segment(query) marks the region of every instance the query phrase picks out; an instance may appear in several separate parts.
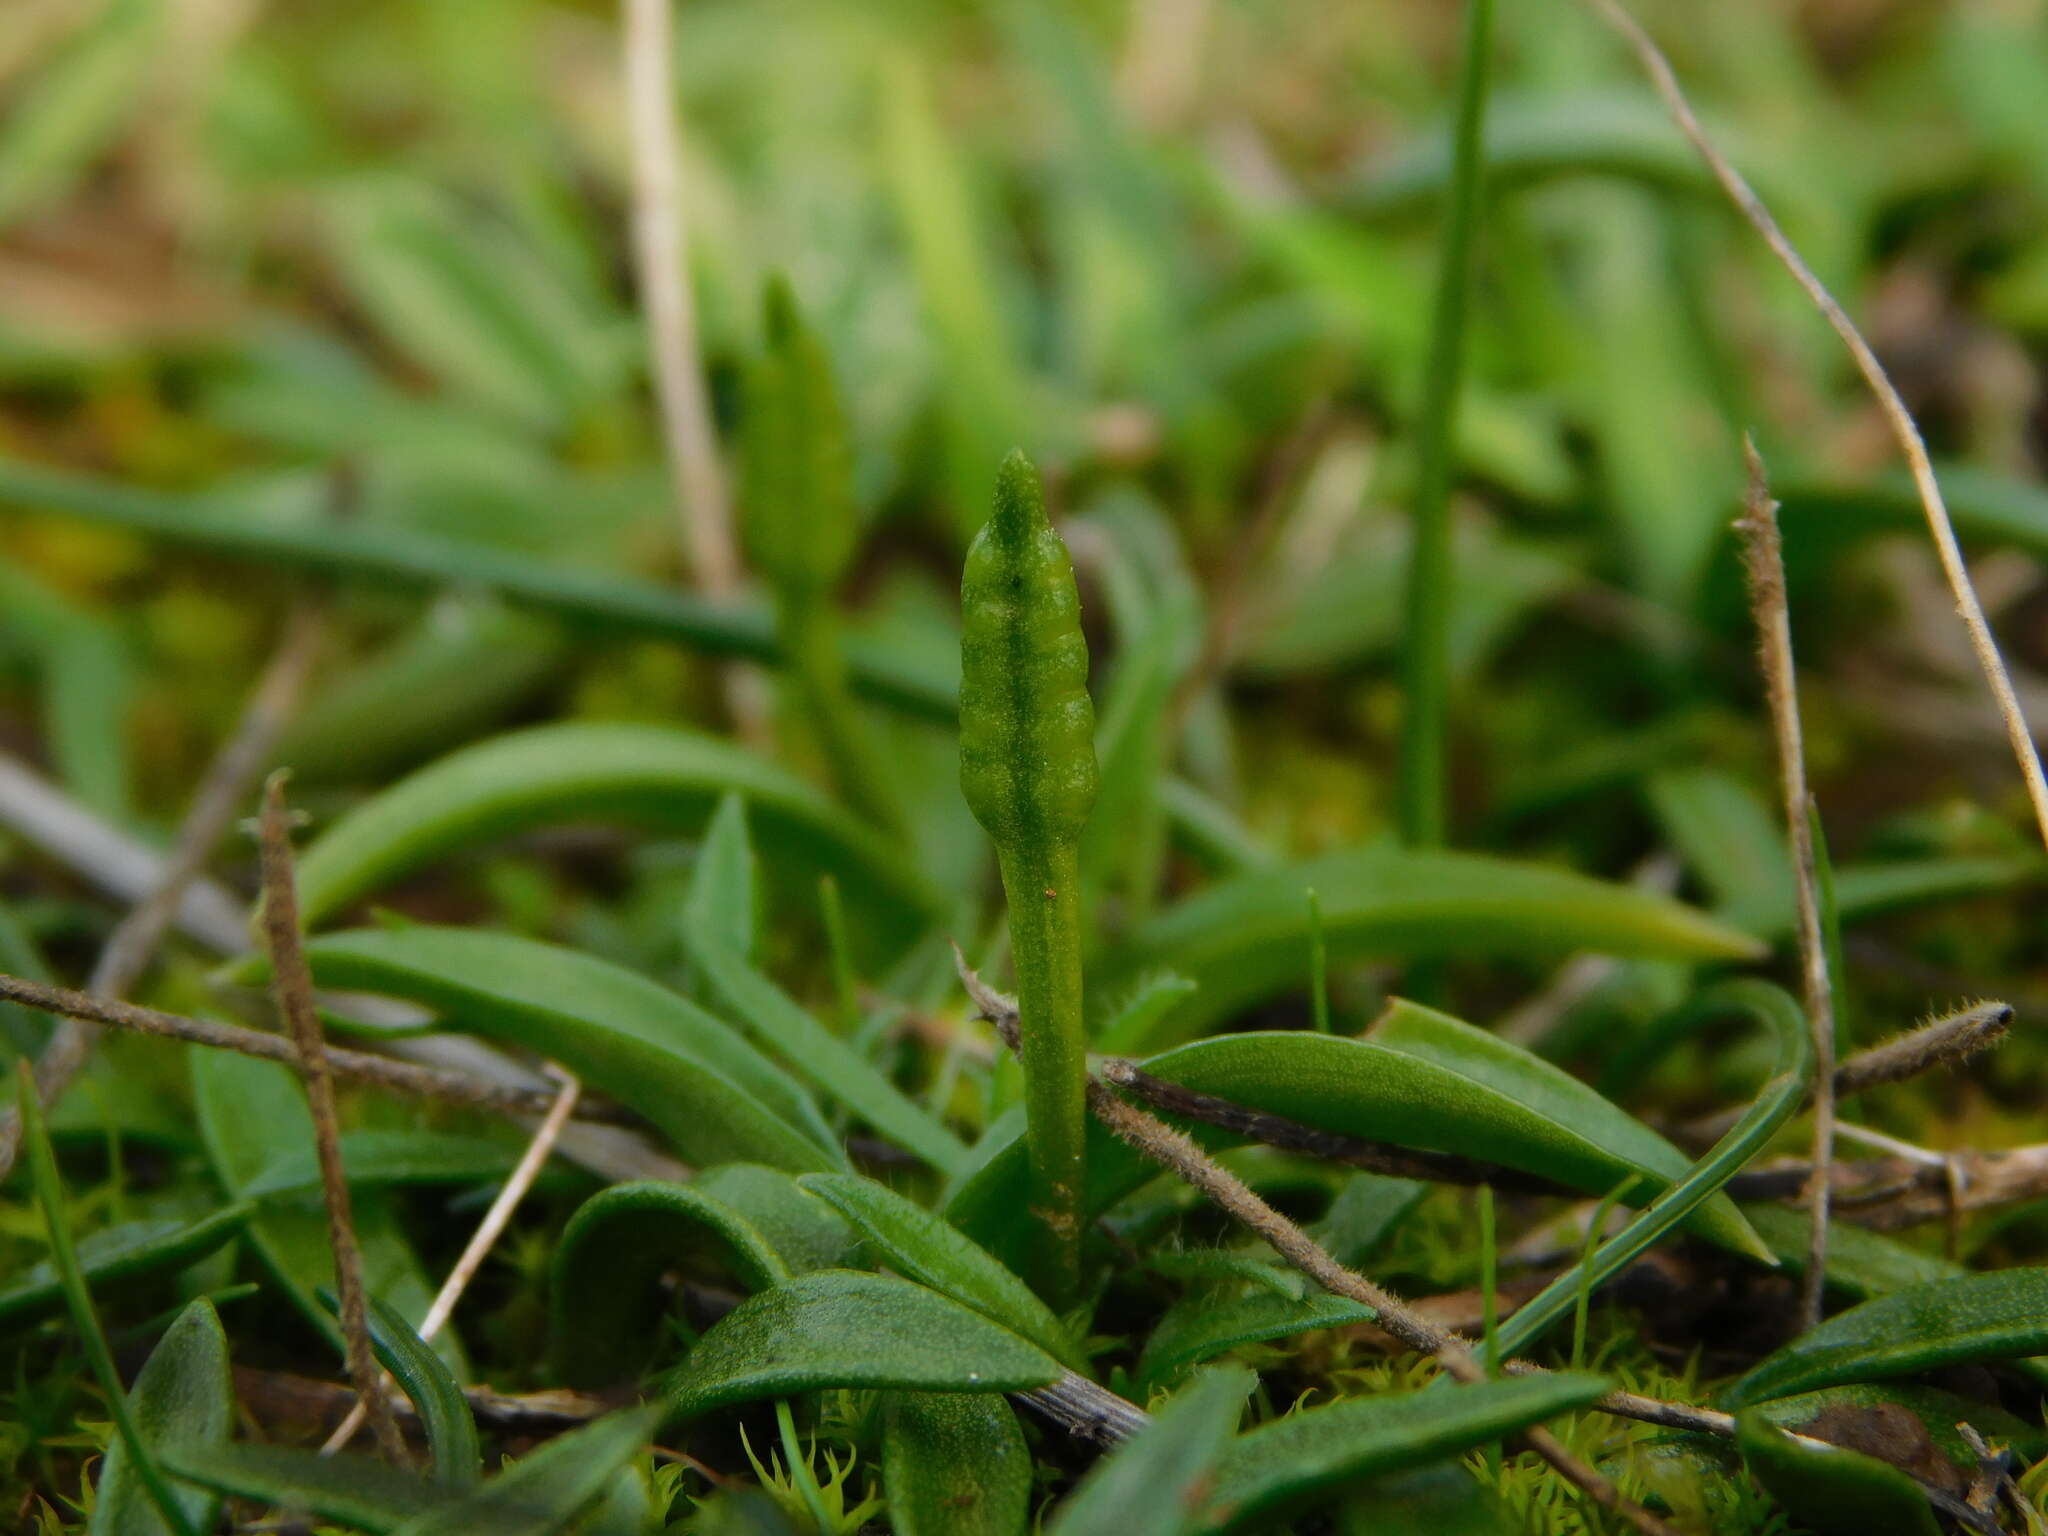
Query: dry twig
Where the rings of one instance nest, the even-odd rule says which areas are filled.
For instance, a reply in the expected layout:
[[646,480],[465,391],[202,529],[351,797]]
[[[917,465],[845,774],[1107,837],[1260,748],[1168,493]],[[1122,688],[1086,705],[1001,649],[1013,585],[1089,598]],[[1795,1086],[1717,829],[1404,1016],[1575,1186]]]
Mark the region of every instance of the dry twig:
[[1795,882],[1797,932],[1802,966],[1803,997],[1815,1060],[1812,1172],[1805,1195],[1810,1224],[1808,1259],[1801,1294],[1800,1314],[1807,1328],[1821,1320],[1835,1114],[1835,1045],[1834,1002],[1820,912],[1812,817],[1816,814],[1806,775],[1777,508],[1769,492],[1764,466],[1752,440],[1745,439],[1747,486],[1744,516],[1736,525],[1743,542],[1746,580],[1778,755],[1782,793]]
[[[439,1333],[541,1170],[575,1107],[582,1088],[578,1078],[563,1072],[562,1087],[549,1110],[433,1300],[418,1329],[421,1340],[430,1341]],[[323,1454],[334,1454],[347,1444],[366,1419],[369,1399],[359,1396],[354,1407],[321,1448]],[[388,1373],[380,1382],[377,1396],[384,1397]]]
[[1633,48],[1670,114],[1737,209],[1756,230],[1843,342],[1875,399],[1909,467],[1945,575],[1980,668],[1992,692],[2012,750],[2020,766],[2043,843],[2048,846],[2048,780],[2007,669],[1972,581],[1921,435],[1891,379],[1853,321],[1796,250],[1745,178],[1707,137],[1663,53],[1618,0],[1586,1]]
[[265,939],[271,955],[276,1005],[292,1034],[312,1116],[334,1260],[340,1320],[350,1378],[368,1408],[375,1438],[387,1457],[403,1463],[407,1454],[380,1377],[370,1341],[360,1252],[353,1228],[349,1188],[341,1154],[332,1075],[326,1058],[310,970],[302,948],[287,813],[283,796],[284,772],[277,772],[267,782],[260,820],[260,842],[263,879],[262,916]]
[[[319,650],[324,628],[323,611],[315,605],[294,608],[278,647],[251,694],[239,721],[204,773],[169,858],[155,873],[151,888],[114,929],[103,946],[86,988],[94,996],[118,1000],[139,980],[292,714]],[[99,1036],[96,1024],[68,1016],[49,1039],[36,1065],[37,1092],[44,1106],[54,1105],[83,1068]],[[20,1126],[16,1110],[0,1111],[0,1181],[7,1177],[18,1151]]]

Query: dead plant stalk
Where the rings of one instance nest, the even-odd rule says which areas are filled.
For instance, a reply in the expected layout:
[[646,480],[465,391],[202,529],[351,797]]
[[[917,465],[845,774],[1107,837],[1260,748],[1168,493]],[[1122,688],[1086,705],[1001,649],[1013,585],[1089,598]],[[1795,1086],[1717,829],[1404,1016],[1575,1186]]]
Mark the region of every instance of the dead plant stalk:
[[334,1258],[339,1317],[351,1381],[365,1404],[378,1446],[390,1460],[403,1463],[407,1450],[381,1382],[370,1339],[360,1250],[353,1227],[350,1194],[342,1158],[332,1076],[325,1053],[310,970],[301,944],[289,821],[283,794],[285,774],[280,770],[266,784],[259,826],[262,872],[262,924],[272,963],[275,1003],[294,1040],[311,1113]]

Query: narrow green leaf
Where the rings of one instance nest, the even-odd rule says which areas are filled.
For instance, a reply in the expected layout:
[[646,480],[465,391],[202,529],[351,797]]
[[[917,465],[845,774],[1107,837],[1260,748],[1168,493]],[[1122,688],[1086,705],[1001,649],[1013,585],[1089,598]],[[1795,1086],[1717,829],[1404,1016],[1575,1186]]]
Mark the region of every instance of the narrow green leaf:
[[373,1533],[390,1532],[418,1514],[459,1496],[413,1473],[361,1455],[323,1456],[314,1451],[273,1445],[227,1444],[208,1447],[185,1447],[172,1450],[165,1458],[177,1476],[229,1495],[273,1507],[302,1510],[344,1526]]
[[[387,526],[344,524],[326,518],[296,522],[251,518],[220,497],[165,495],[0,458],[0,500],[19,508],[58,512],[97,525],[122,528],[222,557],[364,581],[374,585],[493,590],[509,601],[551,612],[601,631],[665,639],[713,654],[776,662],[782,657],[770,614],[756,606],[714,603],[652,583],[607,575]],[[931,721],[951,723],[957,710],[957,679],[944,669],[913,665],[899,650],[849,639],[846,645],[850,675],[861,691]]]
[[[1923,1284],[1961,1278],[1971,1272],[1964,1266],[1933,1253],[1910,1247],[1882,1234],[1838,1220],[1830,1224],[1826,1269],[1828,1287],[1858,1301]],[[1781,1204],[1761,1202],[1743,1205],[1744,1215],[1790,1273],[1803,1272],[1810,1254],[1808,1221],[1805,1213]]]
[[423,1511],[396,1528],[397,1536],[467,1536],[484,1531],[496,1536],[553,1536],[604,1494],[613,1476],[651,1440],[665,1412],[659,1403],[615,1412],[554,1438],[460,1498]]
[[859,1228],[887,1265],[906,1276],[984,1314],[1031,1341],[1075,1369],[1085,1369],[1085,1361],[1066,1327],[1022,1280],[941,1217],[922,1208],[875,1181],[850,1174],[804,1176],[799,1185],[834,1206]]
[[[437,1354],[403,1318],[373,1296],[369,1299],[368,1318],[373,1350],[381,1366],[398,1382],[417,1412],[431,1456],[433,1480],[442,1487],[461,1491],[474,1485],[481,1475],[481,1455],[475,1422],[461,1387]],[[338,1316],[338,1304],[332,1291],[324,1287],[318,1294],[323,1305]]]
[[[1559,1126],[1568,1128],[1667,1186],[1685,1177],[1691,1161],[1662,1137],[1570,1074],[1515,1044],[1435,1010],[1397,998],[1367,1034],[1370,1042],[1434,1063],[1489,1088]],[[1697,1230],[1736,1252],[1743,1252],[1767,1265],[1776,1263],[1774,1255],[1724,1194],[1709,1201],[1694,1224]]]
[[898,1089],[863,1056],[831,1032],[706,929],[686,925],[684,936],[688,952],[712,989],[735,1015],[821,1090],[839,1100],[869,1124],[943,1172],[950,1172],[966,1158],[967,1147],[932,1116]]
[[146,1441],[99,1322],[71,1234],[61,1176],[49,1138],[34,1073],[26,1058],[16,1061],[16,1101],[31,1185],[42,1214],[52,1255],[72,1318],[74,1330],[113,1415],[118,1438],[126,1453],[130,1474],[146,1493],[149,1502],[173,1536],[195,1536],[195,1528],[166,1479],[155,1449]]
[[1169,1384],[1190,1369],[1242,1345],[1275,1340],[1326,1327],[1371,1320],[1376,1314],[1372,1307],[1317,1291],[1298,1300],[1268,1290],[1223,1300],[1211,1291],[1195,1292],[1167,1310],[1148,1338],[1134,1375],[1146,1387]]
[[1019,1391],[1048,1385],[1062,1374],[1057,1360],[1015,1334],[931,1290],[897,1278],[843,1270],[824,1270],[796,1277],[743,1303],[707,1331],[666,1385],[673,1413],[680,1418],[696,1417],[733,1403],[829,1387],[875,1387],[962,1392]]
[[2006,1445],[2029,1463],[2048,1452],[2048,1427],[2022,1419],[1988,1402],[1942,1389],[1902,1382],[1884,1382],[1838,1386],[1771,1400],[1743,1411],[1798,1434],[1814,1435],[1816,1419],[1867,1423],[1882,1429],[1887,1419],[1896,1424],[1900,1412],[1919,1420],[1933,1449],[1969,1475],[1976,1471],[1977,1455],[1958,1428],[1966,1422],[1992,1442]]
[[[226,1445],[232,1436],[234,1409],[227,1341],[211,1303],[202,1298],[188,1304],[152,1350],[129,1394],[130,1409],[142,1438],[160,1458],[167,1459],[176,1448]],[[123,1442],[117,1436],[103,1460],[88,1529],[89,1536],[161,1536],[167,1529]],[[211,1531],[219,1514],[219,1498],[209,1491],[182,1487],[172,1492],[192,1530]]]
[[756,837],[772,855],[785,855],[839,878],[855,908],[871,912],[872,926],[899,943],[941,906],[923,877],[889,844],[780,767],[730,743],[673,727],[571,722],[514,732],[459,751],[408,777],[337,820],[301,855],[299,873],[305,922],[314,927],[391,882],[458,849],[543,825],[590,819],[685,833],[699,829],[727,792],[745,795]]
[[[518,1161],[519,1149],[502,1141],[476,1135],[434,1131],[364,1129],[342,1133],[340,1144],[348,1182],[355,1187],[397,1184],[478,1184],[504,1178]],[[283,1155],[244,1186],[243,1195],[252,1200],[308,1194],[320,1190],[321,1176],[315,1151],[310,1147]]]
[[1864,1536],[1875,1530],[1905,1536],[1938,1536],[1941,1529],[1919,1485],[1903,1471],[1870,1455],[1787,1432],[1752,1412],[1737,1416],[1737,1439],[1746,1467],[1800,1525],[1822,1536]]
[[749,835],[744,800],[738,793],[724,795],[705,832],[685,901],[683,916],[686,928],[699,927],[715,935],[742,959],[752,959],[757,940],[758,906],[755,860]]
[[1169,973],[1149,978],[1139,984],[1102,1030],[1097,1047],[1106,1054],[1130,1054],[1145,1051],[1169,1014],[1197,990],[1196,985],[1185,978]]
[[1504,1359],[1521,1353],[1548,1328],[1574,1309],[1580,1289],[1604,1283],[1712,1198],[1802,1108],[1815,1070],[1810,1035],[1798,1004],[1778,987],[1744,979],[1720,984],[1699,995],[1686,1011],[1704,1016],[1720,1013],[1744,1013],[1767,1029],[1777,1050],[1774,1071],[1737,1124],[1694,1164],[1685,1178],[1662,1194],[1587,1259],[1567,1270],[1517,1310],[1500,1331],[1499,1348]]
[[1445,842],[1450,666],[1451,595],[1456,586],[1450,502],[1455,434],[1465,353],[1466,316],[1484,180],[1482,139],[1491,71],[1493,0],[1467,0],[1457,89],[1449,215],[1439,253],[1427,366],[1417,432],[1418,473],[1413,505],[1414,536],[1405,597],[1402,657],[1405,712],[1400,738],[1399,804],[1403,842],[1412,847],[1435,847]]
[[[96,1233],[76,1244],[85,1283],[96,1292],[187,1267],[220,1248],[247,1228],[255,1209],[248,1202],[237,1202],[190,1223],[160,1218],[123,1223]],[[63,1281],[53,1261],[35,1264],[0,1291],[0,1328],[9,1328],[61,1311],[66,1303]]]
[[1360,1268],[1397,1224],[1410,1212],[1429,1187],[1419,1182],[1359,1172],[1345,1181],[1324,1216],[1310,1228],[1310,1235],[1340,1263],[1353,1268]]
[[1178,1029],[1193,1033],[1280,992],[1300,987],[1309,973],[1310,923],[1299,892],[1312,886],[1319,894],[1333,965],[1365,959],[1468,955],[1559,956],[1584,949],[1618,955],[1700,960],[1750,958],[1759,952],[1757,941],[1681,904],[1646,891],[1532,864],[1459,853],[1367,848],[1226,879],[1141,925],[1103,966],[1095,985],[1113,988],[1147,972],[1169,968],[1199,983],[1200,992],[1175,1012]]
[[1957,1365],[2048,1353],[2048,1268],[2017,1268],[1926,1283],[1867,1301],[1819,1324],[1754,1367],[1722,1394],[1722,1403],[1731,1409],[1826,1386],[1915,1374]]
[[1029,1525],[1033,1479],[1032,1459],[1013,1410],[996,1394],[893,1392],[886,1397],[882,1439],[882,1476],[894,1536],[1023,1536]]
[[1197,1529],[1211,1471],[1231,1441],[1245,1401],[1258,1379],[1249,1369],[1221,1367],[1202,1374],[1155,1417],[1154,1423],[1092,1469],[1053,1516],[1048,1536],[1184,1536]]
[[805,1092],[722,1021],[647,978],[577,951],[483,930],[421,926],[355,930],[320,937],[307,944],[307,959],[320,985],[398,996],[436,1009],[449,1027],[517,1044],[564,1065],[647,1116],[695,1164],[746,1159],[799,1171],[828,1170],[842,1161],[835,1142]]
[[1592,1375],[1563,1374],[1510,1378],[1445,1389],[1383,1394],[1300,1411],[1240,1435],[1223,1454],[1205,1512],[1204,1528],[1230,1531],[1309,1506],[1343,1486],[1470,1449],[1593,1402],[1606,1391],[1606,1382]]

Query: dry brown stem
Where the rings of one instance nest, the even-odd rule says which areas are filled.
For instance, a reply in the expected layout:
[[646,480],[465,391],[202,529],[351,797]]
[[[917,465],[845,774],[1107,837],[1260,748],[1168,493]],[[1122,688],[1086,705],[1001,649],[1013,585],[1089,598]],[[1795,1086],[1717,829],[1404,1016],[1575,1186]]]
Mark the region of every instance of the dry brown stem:
[[360,1250],[353,1228],[350,1193],[341,1153],[331,1070],[326,1057],[310,969],[301,943],[288,815],[283,796],[284,772],[277,772],[267,781],[260,819],[260,841],[263,883],[262,917],[265,940],[271,956],[275,1002],[294,1040],[312,1117],[335,1266],[339,1316],[350,1378],[366,1404],[377,1443],[389,1459],[403,1463],[407,1451],[380,1379],[370,1340]]
[[[580,1081],[564,1071],[560,1092],[433,1300],[418,1329],[421,1340],[430,1342],[441,1330],[547,1160],[575,1108],[581,1089]],[[345,1446],[366,1420],[369,1400],[359,1395],[355,1405],[320,1450],[331,1455]],[[381,1379],[377,1397],[387,1394],[388,1373]]]
[[1736,525],[1742,539],[1747,587],[1779,762],[1783,805],[1792,856],[1803,997],[1814,1056],[1812,1173],[1804,1196],[1810,1223],[1808,1262],[1802,1285],[1800,1315],[1808,1328],[1820,1321],[1824,1283],[1835,1114],[1835,1033],[1832,985],[1821,922],[1813,822],[1816,810],[1807,779],[1776,501],[1770,495],[1764,465],[1752,439],[1744,439],[1747,478],[1745,513]]
[[[277,650],[258,681],[237,724],[204,773],[170,855],[149,890],[113,930],[102,949],[86,988],[93,995],[114,1000],[124,996],[147,968],[193,883],[201,873],[293,713],[318,653],[324,629],[323,610],[307,604],[292,611]],[[37,1091],[45,1107],[55,1104],[82,1069],[98,1039],[98,1026],[81,1018],[67,1016],[50,1038],[36,1064]],[[0,1114],[0,1180],[7,1178],[19,1149],[18,1113],[11,1107]]]
[[1618,0],[1586,1],[1631,46],[1675,121],[1739,212],[1755,229],[1843,342],[1875,399],[1909,467],[1942,568],[2020,768],[2044,846],[2048,844],[2048,780],[2011,679],[1970,576],[1921,435],[1890,377],[1850,317],[1802,258],[1744,177],[1707,137],[1663,53]]

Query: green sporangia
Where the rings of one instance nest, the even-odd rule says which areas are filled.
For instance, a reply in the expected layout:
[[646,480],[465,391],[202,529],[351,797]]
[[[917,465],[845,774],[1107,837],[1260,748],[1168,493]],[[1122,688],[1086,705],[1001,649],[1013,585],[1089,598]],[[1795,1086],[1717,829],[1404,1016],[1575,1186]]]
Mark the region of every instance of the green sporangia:
[[995,844],[1007,899],[1017,989],[1034,1207],[1051,1233],[1042,1278],[1055,1296],[1069,1296],[1077,1286],[1086,1117],[1078,844],[1098,790],[1094,710],[1087,686],[1089,656],[1080,624],[1080,605],[1068,552],[1048,520],[1037,472],[1018,451],[1000,467],[992,517],[968,550],[962,581],[961,785],[966,801]]

